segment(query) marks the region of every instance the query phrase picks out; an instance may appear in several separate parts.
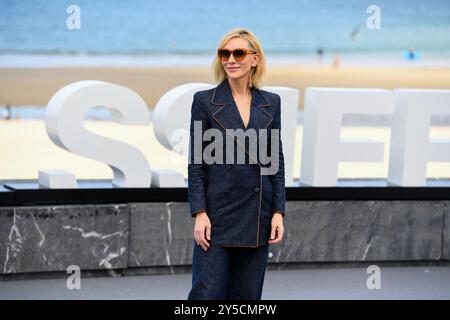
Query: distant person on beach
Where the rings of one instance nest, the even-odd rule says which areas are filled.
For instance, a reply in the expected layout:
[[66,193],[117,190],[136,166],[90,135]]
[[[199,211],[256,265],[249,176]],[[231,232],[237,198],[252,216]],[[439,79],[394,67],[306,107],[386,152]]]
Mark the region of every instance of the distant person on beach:
[[[213,66],[215,79],[219,84],[212,89],[195,92],[192,105],[190,131],[190,154],[188,168],[188,191],[191,217],[195,217],[193,261],[192,268],[192,288],[188,296],[188,300],[201,299],[231,299],[260,300],[261,298],[270,244],[281,242],[284,233],[283,218],[285,214],[285,189],[284,160],[280,136],[277,136],[277,143],[272,141],[273,130],[280,132],[281,124],[281,99],[279,95],[260,89],[265,71],[265,56],[259,41],[253,33],[245,29],[239,28],[228,32],[219,43]],[[215,155],[222,154],[217,160],[205,162],[206,152],[203,143],[198,143],[201,153],[194,150],[194,142],[203,139],[195,138],[193,129],[201,123],[201,133],[202,138],[205,130],[212,128],[221,135],[219,140],[230,140],[235,145],[231,148],[220,145],[220,153],[215,149]],[[266,144],[266,150],[271,150],[269,145],[275,144],[276,151],[271,151],[271,156],[277,158],[278,170],[269,176],[258,159],[249,160],[253,157],[247,150],[247,140],[253,149],[252,143]],[[258,139],[246,139],[244,146],[235,138],[227,139],[231,131],[237,130],[235,136],[241,132],[245,134],[258,135]],[[245,163],[235,163],[238,153],[245,156]]]
[[4,118],[4,119],[8,120],[12,119],[12,109],[10,105],[6,105],[5,109]]
[[335,55],[332,63],[334,68],[339,68],[341,63],[341,60],[340,55],[341,54],[337,53]]
[[316,51],[316,53],[318,57],[318,62],[321,64],[323,60],[324,51],[322,47],[318,47]]
[[408,49],[403,52],[403,55],[406,60],[413,61],[418,59],[419,58],[419,54],[413,47],[409,47]]

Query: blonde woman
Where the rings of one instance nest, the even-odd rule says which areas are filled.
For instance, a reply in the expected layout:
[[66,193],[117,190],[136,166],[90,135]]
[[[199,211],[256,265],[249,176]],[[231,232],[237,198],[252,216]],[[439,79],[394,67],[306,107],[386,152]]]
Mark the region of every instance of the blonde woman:
[[[284,233],[283,220],[285,212],[285,189],[284,160],[280,135],[281,123],[280,96],[260,89],[265,71],[265,57],[259,41],[251,31],[240,28],[230,31],[224,36],[219,45],[213,67],[216,80],[219,84],[213,89],[200,91],[195,93],[191,111],[190,154],[188,168],[188,191],[191,217],[195,217],[192,288],[187,299],[261,299],[269,245],[281,242]],[[236,138],[237,134],[231,138],[234,153],[230,153],[225,144],[231,129],[248,133],[252,130],[257,138],[249,141],[256,144],[266,141],[267,150],[271,150],[272,139],[271,130],[278,129],[277,143],[278,171],[273,174],[262,174],[264,165],[256,159],[249,146]],[[209,129],[216,129],[223,144],[210,155],[215,156],[213,163],[204,159],[211,150],[205,140],[204,133]],[[245,157],[245,163],[239,162],[237,155],[240,151]],[[195,143],[196,139],[201,141],[200,145]],[[266,129],[266,136],[260,133]]]

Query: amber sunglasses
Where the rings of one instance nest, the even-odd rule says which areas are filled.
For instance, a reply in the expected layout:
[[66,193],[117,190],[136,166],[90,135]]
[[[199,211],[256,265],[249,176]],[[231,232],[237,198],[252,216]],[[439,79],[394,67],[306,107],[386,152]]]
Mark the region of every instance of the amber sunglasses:
[[248,53],[258,53],[244,48],[239,48],[234,50],[223,49],[219,49],[217,50],[218,54],[218,57],[223,61],[228,61],[231,55],[233,55],[235,60],[239,62],[240,61],[244,60]]

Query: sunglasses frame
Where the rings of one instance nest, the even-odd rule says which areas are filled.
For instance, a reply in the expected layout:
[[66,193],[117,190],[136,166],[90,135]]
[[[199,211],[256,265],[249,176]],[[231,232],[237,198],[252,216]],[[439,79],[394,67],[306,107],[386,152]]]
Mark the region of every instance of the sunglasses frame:
[[[237,48],[233,50],[225,49],[217,49],[217,53],[220,60],[221,59],[223,61],[228,61],[231,56],[232,54],[235,60],[235,61],[239,62],[245,59],[248,53],[258,53],[255,51],[249,50],[245,48]],[[237,58],[234,54],[236,50],[241,50],[245,53],[244,54],[241,58]],[[228,58],[222,57],[221,56],[221,52],[223,51],[227,51],[229,55]]]

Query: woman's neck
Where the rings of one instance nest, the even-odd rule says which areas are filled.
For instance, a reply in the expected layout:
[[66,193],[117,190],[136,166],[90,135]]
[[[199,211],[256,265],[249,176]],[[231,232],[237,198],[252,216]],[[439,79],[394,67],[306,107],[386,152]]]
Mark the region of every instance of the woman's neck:
[[248,85],[248,79],[243,78],[239,79],[232,79],[228,78],[228,79],[233,96],[237,97],[241,97],[244,98],[250,95],[251,95],[251,90],[249,86]]

